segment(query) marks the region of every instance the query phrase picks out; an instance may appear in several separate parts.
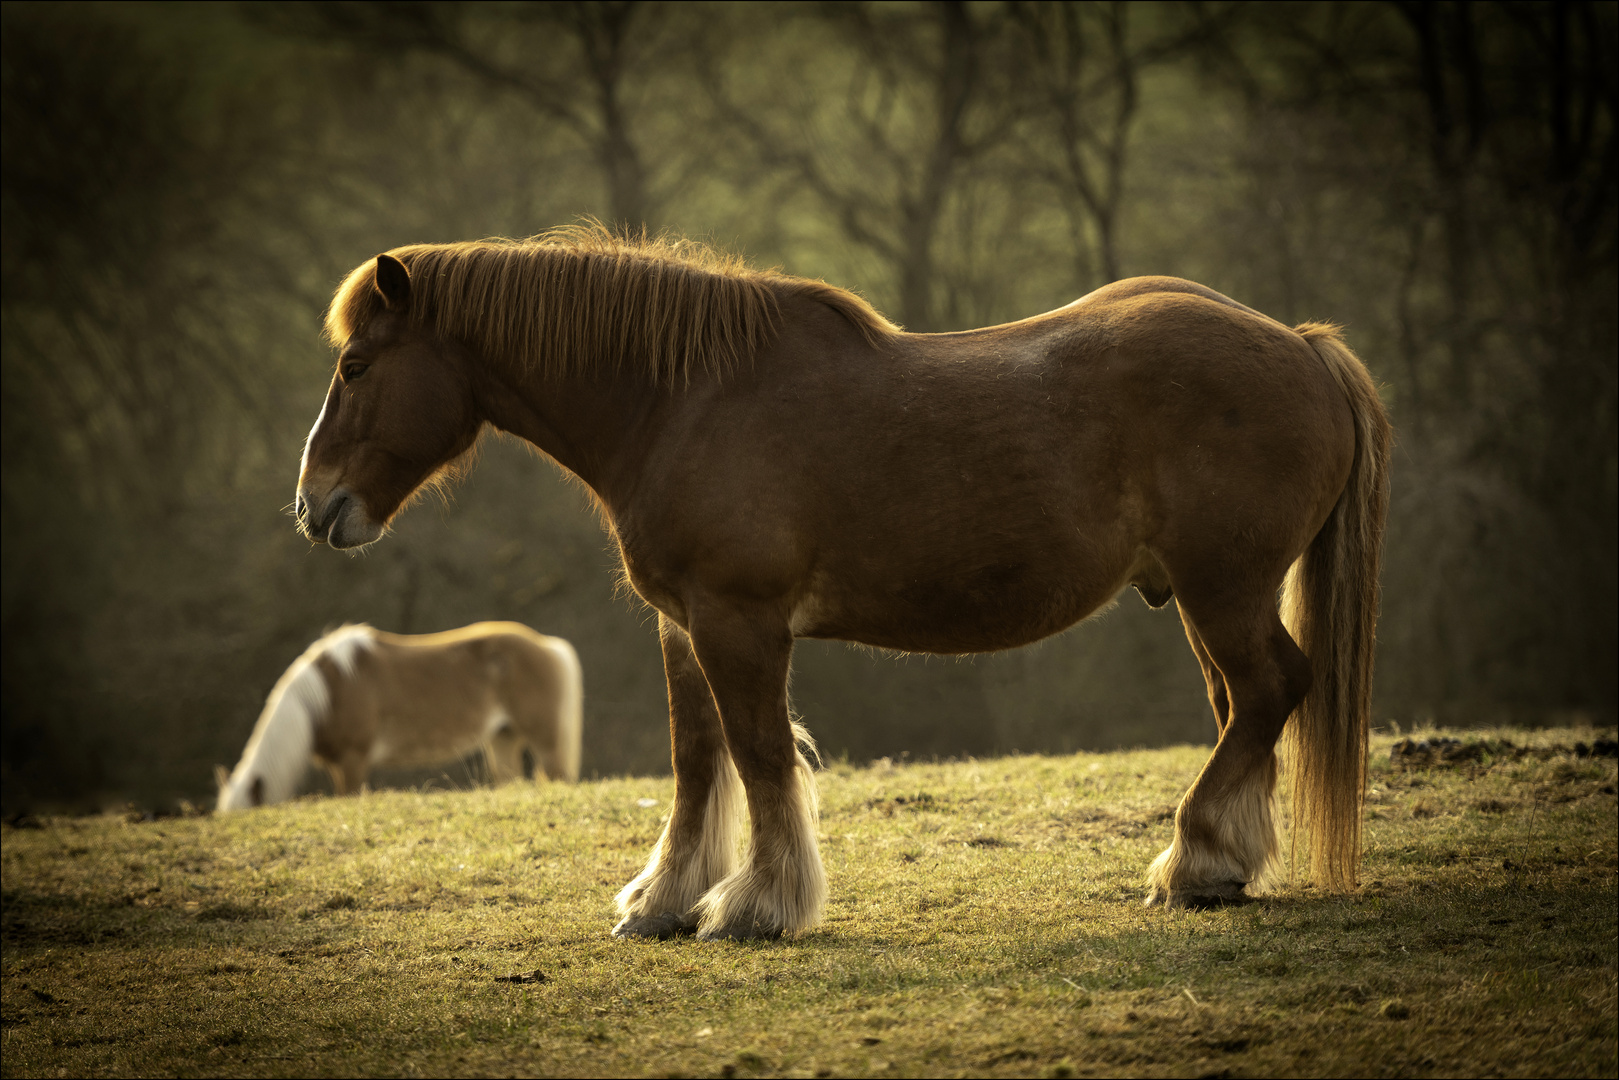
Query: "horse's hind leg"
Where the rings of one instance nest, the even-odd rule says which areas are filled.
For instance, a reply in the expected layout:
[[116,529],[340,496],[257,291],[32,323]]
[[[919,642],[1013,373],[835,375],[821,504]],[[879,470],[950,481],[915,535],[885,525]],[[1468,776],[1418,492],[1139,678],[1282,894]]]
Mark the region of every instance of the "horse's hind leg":
[[1271,599],[1275,589],[1256,589],[1245,602],[1232,603],[1229,592],[1218,605],[1181,595],[1182,612],[1195,648],[1201,639],[1200,660],[1214,669],[1209,676],[1211,702],[1220,713],[1219,686],[1226,692],[1228,712],[1217,747],[1177,810],[1174,840],[1149,868],[1149,903],[1163,902],[1173,906],[1203,906],[1240,899],[1246,886],[1261,881],[1277,855],[1278,845],[1272,807],[1277,770],[1274,746],[1290,713],[1304,697],[1310,682],[1309,663],[1282,625]]
[[523,759],[524,742],[509,722],[496,730],[483,745],[483,752],[491,786],[499,786],[524,776]]
[[1228,692],[1224,678],[1210,656],[1194,624],[1182,606],[1180,613],[1188,640],[1198,660],[1206,682],[1207,692],[1217,725],[1217,738],[1225,732],[1230,713]]
[[666,938],[697,929],[697,903],[710,888],[731,873],[736,863],[741,810],[740,785],[727,748],[712,693],[685,632],[667,619],[660,618],[660,631],[668,686],[675,795],[668,822],[645,869],[618,894],[617,902],[622,918],[613,935]]
[[[538,709],[530,713],[530,734],[527,746],[531,755],[536,781],[543,777],[551,781],[572,781],[578,779],[578,764],[576,751],[572,761],[558,727],[560,720],[555,716],[556,711],[553,706],[549,713],[539,713]],[[536,723],[534,718],[537,713],[544,723]]]
[[568,780],[567,770],[562,752],[554,746],[548,746],[537,748],[531,745],[530,750],[535,768],[536,779],[543,777],[548,780]]

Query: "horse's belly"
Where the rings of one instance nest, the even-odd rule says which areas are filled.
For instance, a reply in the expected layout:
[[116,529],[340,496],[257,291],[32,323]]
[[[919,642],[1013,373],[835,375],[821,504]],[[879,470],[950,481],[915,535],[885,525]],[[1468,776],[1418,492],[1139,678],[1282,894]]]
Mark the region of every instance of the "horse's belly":
[[1124,572],[1064,575],[1023,565],[998,564],[982,567],[969,574],[895,581],[861,581],[858,574],[842,580],[824,580],[795,606],[791,627],[796,636],[845,640],[903,651],[954,653],[994,651],[1029,644],[1066,629],[1106,604],[1124,587]]

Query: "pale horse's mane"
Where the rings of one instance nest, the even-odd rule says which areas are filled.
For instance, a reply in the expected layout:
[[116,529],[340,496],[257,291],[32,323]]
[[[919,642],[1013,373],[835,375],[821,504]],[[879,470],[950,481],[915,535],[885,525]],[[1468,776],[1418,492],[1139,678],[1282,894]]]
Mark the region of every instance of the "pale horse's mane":
[[367,624],[348,624],[328,633],[313,643],[288,667],[272,689],[236,768],[221,786],[217,807],[220,811],[253,807],[252,789],[255,778],[262,781],[262,803],[267,804],[291,799],[311,762],[315,725],[326,717],[331,701],[330,689],[316,661],[323,656],[332,661],[345,675],[352,675],[359,653],[373,646],[376,632]]
[[[627,371],[671,388],[698,376],[723,377],[749,365],[757,351],[775,337],[783,297],[809,297],[835,310],[873,345],[900,331],[860,296],[824,282],[749,267],[739,258],[694,241],[615,235],[597,223],[559,228],[525,240],[495,239],[449,244],[420,244],[396,248],[386,253],[404,263],[411,276],[410,319],[440,336],[463,342],[494,363],[550,378]],[[339,349],[382,309],[373,258],[349,274],[337,290],[325,320],[326,337]]]

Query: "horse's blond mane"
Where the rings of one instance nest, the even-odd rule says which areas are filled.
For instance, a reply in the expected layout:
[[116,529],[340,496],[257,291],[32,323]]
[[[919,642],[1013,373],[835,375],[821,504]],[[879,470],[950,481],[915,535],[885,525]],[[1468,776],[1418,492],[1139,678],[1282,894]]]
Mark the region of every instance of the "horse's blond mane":
[[[622,370],[640,371],[660,384],[674,385],[698,375],[725,376],[747,365],[775,333],[784,296],[814,298],[841,314],[873,345],[898,330],[855,293],[818,281],[749,268],[741,259],[693,241],[615,235],[596,223],[561,228],[524,240],[497,239],[448,244],[409,245],[387,252],[406,266],[411,274],[411,318],[438,334],[465,342],[490,360],[549,377]],[[325,320],[327,338],[339,348],[383,308],[375,287],[375,259],[353,270],[338,289]]]

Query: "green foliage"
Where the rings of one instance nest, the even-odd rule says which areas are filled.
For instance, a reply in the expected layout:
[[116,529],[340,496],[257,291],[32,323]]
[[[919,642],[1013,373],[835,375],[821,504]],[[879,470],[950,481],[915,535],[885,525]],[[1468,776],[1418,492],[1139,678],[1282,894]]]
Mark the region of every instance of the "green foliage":
[[358,1073],[606,1075],[1594,1075],[1610,1068],[1619,1038],[1615,1009],[1619,853],[1613,760],[1569,753],[1590,729],[1492,733],[1473,753],[1391,758],[1391,736],[1376,740],[1361,891],[1324,897],[1304,883],[1284,883],[1261,902],[1197,914],[1141,907],[1141,873],[1168,839],[1174,803],[1204,760],[1206,747],[833,769],[822,773],[822,847],[834,893],[824,925],[789,941],[750,945],[611,941],[612,895],[646,859],[671,792],[668,779],[629,779],[445,793],[387,792],[298,803],[223,817],[28,819],[6,826],[0,980],[7,1075],[322,1075]]

